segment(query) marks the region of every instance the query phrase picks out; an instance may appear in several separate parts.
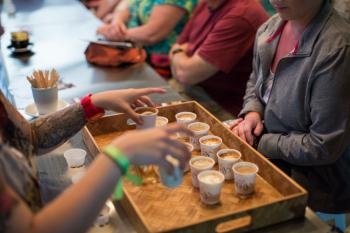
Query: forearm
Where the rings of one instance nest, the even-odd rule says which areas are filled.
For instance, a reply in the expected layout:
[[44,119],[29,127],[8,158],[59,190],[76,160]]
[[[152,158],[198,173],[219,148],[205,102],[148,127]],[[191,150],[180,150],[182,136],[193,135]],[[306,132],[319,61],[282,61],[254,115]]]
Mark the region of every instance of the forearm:
[[107,157],[103,155],[100,155],[88,170],[84,177],[79,182],[68,189],[64,193],[35,216],[34,220],[35,232],[40,232],[63,233],[70,232],[81,233],[86,232],[91,225],[106,201],[113,191],[120,176],[120,172],[116,165]]
[[73,185],[38,213],[34,214],[18,196],[8,187],[7,196],[13,199],[11,209],[11,214],[6,222],[6,232],[11,233],[44,233],[48,232],[55,233],[65,233],[69,232],[80,233],[86,232],[100,212],[104,204],[113,191],[120,176],[120,170],[107,156],[100,155],[90,167],[82,179],[77,183]]
[[172,57],[171,63],[173,76],[181,83],[185,85],[194,85],[199,83],[209,78],[211,74],[216,72],[217,71],[212,72],[210,71],[206,72],[204,68],[201,64],[196,64],[192,57],[187,56],[185,52],[181,52],[176,54]]
[[343,133],[338,131],[340,137],[330,139],[329,137],[325,136],[315,135],[308,133],[271,134],[271,133],[263,135],[258,146],[258,151],[270,158],[275,159],[281,159],[297,166],[318,166],[327,165],[335,162],[343,152],[344,146],[339,145],[348,145],[343,140],[345,139],[340,135]]
[[33,143],[34,149],[39,153],[44,153],[58,146],[66,141],[80,130],[86,123],[85,114],[83,108],[80,103],[68,107],[64,109],[49,115],[39,118],[31,123]]
[[123,6],[122,8],[119,6],[116,8],[113,14],[112,24],[119,21],[120,22],[127,23],[130,17],[130,13],[127,5],[123,5],[121,4],[125,4],[123,0],[123,2],[119,4]]
[[145,45],[152,45],[157,43],[166,38],[167,35],[162,30],[156,29],[153,27],[147,24],[137,27],[128,29],[127,35],[126,36],[127,40],[128,40]]

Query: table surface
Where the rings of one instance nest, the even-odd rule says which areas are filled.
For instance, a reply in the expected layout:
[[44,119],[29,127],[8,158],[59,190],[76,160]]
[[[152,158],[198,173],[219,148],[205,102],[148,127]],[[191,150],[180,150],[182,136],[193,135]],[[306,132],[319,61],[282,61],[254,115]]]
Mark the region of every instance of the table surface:
[[[3,11],[1,18],[6,31],[1,41],[2,58],[8,86],[11,96],[9,96],[18,109],[23,109],[27,105],[33,102],[30,86],[25,77],[31,74],[34,69],[49,69],[54,68],[58,70],[64,82],[74,84],[73,88],[59,91],[59,97],[69,101],[75,97],[81,97],[87,93],[113,89],[161,86],[168,90],[167,94],[161,96],[157,95],[151,96],[156,102],[167,102],[181,100],[180,96],[146,64],[141,64],[124,69],[112,68],[104,68],[93,66],[87,63],[83,54],[88,43],[81,39],[93,37],[100,22],[76,0],[14,0],[17,11],[15,16],[9,16]],[[85,148],[80,132],[69,141],[52,152],[37,159],[39,175],[56,181],[57,193],[71,184],[71,176],[80,171],[73,169],[68,169],[62,153],[71,147]],[[254,232],[264,233],[276,232],[281,233],[304,233],[308,232],[317,233],[327,232],[330,228],[318,218],[311,210],[307,209],[305,218],[300,220],[294,220],[262,229]],[[7,48],[10,42],[10,32],[19,29],[24,29],[30,31],[30,39],[33,44],[32,50],[34,54],[27,56],[13,56]],[[89,231],[93,233],[107,233],[112,232],[116,233],[135,232],[126,215],[116,203],[116,210],[110,223],[103,227],[94,227]],[[87,164],[93,160],[90,154],[87,160]],[[46,193],[48,199],[51,194]]]

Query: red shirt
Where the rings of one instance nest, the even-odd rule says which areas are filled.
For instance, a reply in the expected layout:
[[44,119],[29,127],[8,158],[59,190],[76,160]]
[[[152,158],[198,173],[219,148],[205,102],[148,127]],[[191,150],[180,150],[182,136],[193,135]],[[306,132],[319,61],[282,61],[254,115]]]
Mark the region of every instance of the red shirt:
[[252,70],[252,62],[253,48],[256,32],[260,25],[268,19],[268,15],[259,3],[255,0],[227,0],[218,9],[210,10],[205,0],[198,5],[180,37],[178,43],[188,43],[188,48],[187,55],[192,56],[195,52],[203,59],[218,68],[219,70],[216,74],[199,84],[207,91],[210,96],[227,110],[235,115],[237,115],[242,107],[243,98],[245,91],[246,83]]

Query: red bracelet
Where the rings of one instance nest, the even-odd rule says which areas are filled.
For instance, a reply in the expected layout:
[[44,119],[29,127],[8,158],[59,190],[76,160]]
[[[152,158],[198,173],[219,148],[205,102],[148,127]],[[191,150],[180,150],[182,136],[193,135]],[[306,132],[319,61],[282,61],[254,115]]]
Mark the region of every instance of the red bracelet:
[[96,106],[92,103],[91,98],[92,94],[89,94],[83,98],[80,102],[83,107],[85,114],[85,118],[89,121],[94,120],[104,115],[105,114],[105,110]]

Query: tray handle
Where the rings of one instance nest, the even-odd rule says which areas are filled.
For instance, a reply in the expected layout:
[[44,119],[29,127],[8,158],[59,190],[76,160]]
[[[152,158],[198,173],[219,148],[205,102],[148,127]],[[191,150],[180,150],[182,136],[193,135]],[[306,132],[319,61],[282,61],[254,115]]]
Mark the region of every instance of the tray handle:
[[252,217],[249,215],[248,215],[235,219],[220,223],[216,226],[215,231],[217,233],[224,233],[229,232],[242,228],[249,226],[252,222]]

